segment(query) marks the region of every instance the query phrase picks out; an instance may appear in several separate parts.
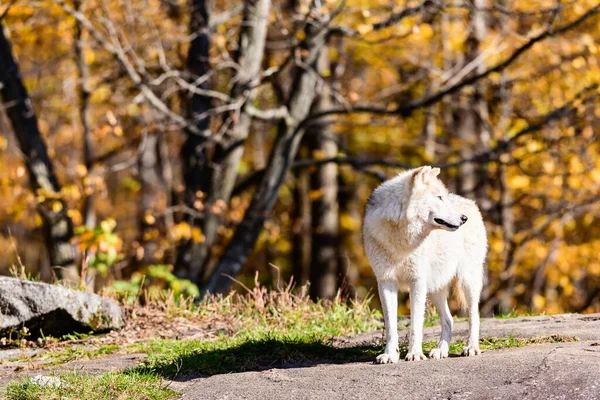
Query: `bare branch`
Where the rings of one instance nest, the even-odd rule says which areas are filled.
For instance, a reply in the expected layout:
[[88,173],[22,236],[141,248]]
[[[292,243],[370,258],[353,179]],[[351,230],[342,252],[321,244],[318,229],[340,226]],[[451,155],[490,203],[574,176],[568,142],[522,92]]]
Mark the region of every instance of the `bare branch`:
[[262,110],[248,104],[245,108],[245,111],[252,117],[258,119],[270,121],[274,120],[278,120],[286,118],[289,116],[288,110],[286,106],[282,106],[276,109]]
[[331,115],[351,114],[360,113],[368,113],[384,115],[393,115],[408,116],[418,109],[430,106],[438,102],[443,98],[460,90],[465,87],[473,84],[493,73],[502,71],[512,64],[524,53],[535,45],[535,44],[553,36],[570,31],[600,11],[600,2],[575,20],[556,29],[548,28],[541,33],[531,38],[524,44],[515,50],[509,57],[486,70],[468,77],[431,95],[425,97],[417,101],[404,105],[400,105],[396,107],[389,107],[366,105],[360,105],[352,107],[340,108],[336,108],[311,115],[301,124],[300,128],[303,128],[309,121]]
[[6,4],[5,8],[0,15],[0,21],[4,21],[3,20],[8,13],[11,8],[18,0],[11,0]]
[[[432,164],[432,166],[444,169],[454,168],[466,164],[482,164],[499,161],[501,155],[510,151],[512,145],[519,139],[525,136],[539,131],[552,122],[562,119],[574,111],[578,101],[589,102],[596,100],[600,96],[598,92],[599,84],[593,84],[583,89],[570,101],[561,107],[550,112],[540,117],[538,122],[530,125],[516,133],[509,138],[501,141],[494,147],[475,154],[471,157],[462,159],[451,163]],[[361,170],[373,166],[407,169],[415,168],[420,166],[387,159],[370,159],[354,156],[335,157],[318,159],[306,159],[297,161],[292,165],[292,169],[297,169],[321,166],[330,163],[334,163],[342,165],[349,165],[356,169]],[[244,177],[233,190],[233,194],[236,195],[248,189],[262,178],[265,170],[257,170]],[[385,173],[375,174],[369,170],[370,174],[381,180],[389,179]],[[584,94],[596,91],[593,95],[583,98]]]
[[66,13],[78,20],[81,24],[86,29],[97,44],[101,46],[118,60],[142,95],[147,102],[162,114],[172,120],[178,125],[187,129],[191,132],[198,135],[204,135],[205,133],[199,130],[195,125],[191,124],[184,118],[170,109],[152,90],[143,80],[142,77],[131,63],[122,48],[118,43],[110,44],[83,14],[76,11],[63,0],[55,0],[55,3],[59,5]]
[[209,23],[209,28],[212,30],[218,26],[228,21],[242,12],[244,8],[243,4],[235,6],[230,9],[212,17]]
[[[394,12],[383,21],[371,25],[369,32],[372,32],[382,30],[396,24],[405,18],[412,16],[425,11],[435,13],[441,9],[440,4],[436,1],[426,0],[418,6],[406,8],[398,12]],[[346,27],[337,26],[331,28],[329,31],[328,36],[334,36],[334,35],[351,37],[354,38],[359,38],[363,36],[358,30]]]

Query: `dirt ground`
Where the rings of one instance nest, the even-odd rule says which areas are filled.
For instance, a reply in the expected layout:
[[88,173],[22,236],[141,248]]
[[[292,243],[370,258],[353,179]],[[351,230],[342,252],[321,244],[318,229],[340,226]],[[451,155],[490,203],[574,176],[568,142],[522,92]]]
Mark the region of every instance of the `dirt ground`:
[[[385,365],[367,363],[327,364],[241,373],[216,375],[209,377],[181,377],[179,381],[171,383],[171,387],[181,393],[183,399],[368,399],[376,398],[393,399],[580,399],[600,399],[600,314],[586,315],[567,314],[554,316],[523,317],[511,319],[483,319],[481,326],[481,337],[507,337],[528,338],[553,335],[576,336],[581,341],[572,343],[556,343],[489,351],[478,357],[467,358],[457,357],[436,361],[407,362]],[[117,354],[98,359],[73,362],[57,366],[33,368],[26,362],[12,362],[5,359],[15,356],[5,352],[0,353],[0,386],[19,376],[46,374],[63,371],[77,371],[95,373],[134,366],[144,358],[145,354]],[[382,332],[372,332],[351,337],[336,338],[333,342],[334,346],[345,347],[381,341]],[[467,322],[456,322],[454,339],[466,337]],[[437,340],[440,327],[425,327],[425,341]],[[400,338],[406,337],[407,329],[401,329]]]

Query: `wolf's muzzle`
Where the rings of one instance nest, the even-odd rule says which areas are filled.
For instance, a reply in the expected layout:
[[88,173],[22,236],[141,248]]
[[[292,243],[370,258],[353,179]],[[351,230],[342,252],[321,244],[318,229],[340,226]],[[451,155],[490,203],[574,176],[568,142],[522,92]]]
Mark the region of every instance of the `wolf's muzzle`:
[[[453,230],[459,229],[460,225],[454,225],[450,223],[439,218],[434,218],[434,220],[437,224],[445,226]],[[460,224],[462,225],[464,222]],[[461,220],[462,222],[462,217]]]

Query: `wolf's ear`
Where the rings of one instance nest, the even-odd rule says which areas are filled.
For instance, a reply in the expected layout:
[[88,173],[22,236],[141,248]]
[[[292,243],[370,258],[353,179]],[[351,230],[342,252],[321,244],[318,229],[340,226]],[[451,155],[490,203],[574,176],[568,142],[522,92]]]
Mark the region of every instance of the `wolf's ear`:
[[431,177],[437,177],[440,173],[440,168],[432,168],[430,174]]
[[414,187],[420,187],[421,185],[425,185],[429,177],[432,172],[432,168],[429,166],[424,166],[417,169],[413,172],[412,179],[412,183]]
[[411,182],[413,186],[418,186],[421,182],[422,184],[422,175],[423,169],[426,167],[422,167],[414,170],[411,177]]

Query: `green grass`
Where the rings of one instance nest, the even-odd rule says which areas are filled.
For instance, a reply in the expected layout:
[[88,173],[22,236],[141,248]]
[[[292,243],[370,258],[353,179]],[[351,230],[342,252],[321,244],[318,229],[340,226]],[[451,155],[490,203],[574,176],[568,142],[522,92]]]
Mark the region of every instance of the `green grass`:
[[40,353],[28,359],[30,361],[44,361],[44,366],[48,366],[57,365],[79,360],[97,358],[117,352],[120,348],[118,345],[107,345],[96,347],[88,348],[81,346],[77,346],[67,347]]
[[33,382],[28,378],[20,382],[13,382],[8,385],[6,393],[8,399],[17,400],[28,400],[41,399],[48,400],[77,399],[112,400],[117,399],[140,400],[160,400],[176,397],[177,393],[167,387],[166,383],[155,375],[134,373],[112,372],[97,376],[78,373],[70,373],[58,375],[61,384],[56,387],[50,386],[41,386]]
[[383,345],[368,345],[346,348],[336,348],[317,338],[311,337],[265,336],[257,338],[246,338],[226,339],[213,342],[157,340],[146,344],[138,350],[147,351],[150,356],[146,364],[135,369],[136,372],[157,374],[171,380],[179,374],[211,375],[236,372],[242,372],[284,367],[310,365],[326,362],[331,363],[357,361],[370,361],[383,350]]
[[32,365],[35,365],[39,363],[40,367],[48,367],[78,360],[98,358],[104,356],[117,352],[120,348],[120,346],[114,345],[110,345],[91,347],[85,347],[81,345],[76,345],[78,346],[62,347],[57,349],[44,351],[34,355],[26,356],[25,355],[9,359],[10,362],[28,362]]
[[[424,323],[423,326],[426,327],[430,327],[435,326],[439,324],[439,315],[435,314],[427,314],[425,317]],[[409,327],[409,325],[406,326]]]
[[546,314],[542,313],[538,313],[531,311],[516,311],[514,310],[506,313],[493,315],[495,319],[510,319],[522,317],[542,316]]
[[[578,338],[569,336],[557,335],[551,335],[528,339],[524,338],[506,337],[504,338],[488,337],[480,339],[480,348],[483,352],[487,351],[541,344],[550,343],[562,343],[578,341]],[[451,341],[449,352],[451,356],[459,356],[466,343],[463,341]],[[436,346],[437,342],[425,342],[423,346],[424,353],[427,354]],[[405,356],[408,350],[408,343],[400,344],[400,352],[401,358]]]
[[[335,348],[322,339],[308,336],[300,337],[291,337],[285,336],[268,336],[257,339],[249,338],[225,338],[213,342],[157,340],[143,344],[136,349],[150,355],[146,364],[132,370],[141,373],[148,373],[160,375],[168,379],[174,379],[179,374],[211,375],[295,366],[311,365],[325,362],[332,363],[358,361],[366,362],[374,360],[375,356],[383,352],[384,344],[363,345],[345,348]],[[480,343],[481,350],[486,351],[537,344],[571,342],[578,338],[556,335],[532,339],[509,338],[481,338]],[[451,342],[450,355],[459,355],[465,345],[464,341]],[[423,348],[426,354],[435,347],[436,342],[425,342]],[[400,346],[401,357],[406,356],[408,344],[403,342]]]
[[[577,337],[560,335],[551,335],[549,336],[543,336],[535,338],[517,338],[510,336],[511,337],[501,338],[489,337],[480,339],[480,347],[482,351],[496,350],[500,349],[516,347],[522,347],[530,345],[534,345],[550,343],[562,343],[575,342],[579,340]],[[462,343],[461,350],[464,345]]]
[[[174,378],[177,373],[194,373],[202,375],[209,375],[257,370],[268,368],[305,365],[328,362],[371,361],[383,351],[383,345],[364,345],[347,348],[335,348],[322,341],[306,338],[271,337],[257,340],[228,340],[206,343],[191,341],[183,341],[179,342],[166,340],[154,341],[146,344],[140,349],[151,354],[148,364],[135,370],[155,373],[170,379]],[[533,339],[505,338],[483,338],[480,342],[481,349],[485,351],[545,343],[572,342],[577,338],[554,336]],[[451,342],[450,354],[459,355],[466,344],[462,341]],[[425,342],[423,347],[425,354],[432,350],[437,342]],[[408,344],[403,342],[400,347],[401,357],[406,356]]]

